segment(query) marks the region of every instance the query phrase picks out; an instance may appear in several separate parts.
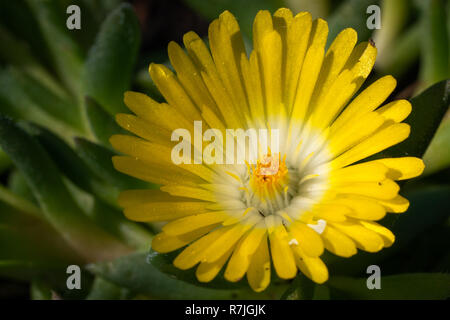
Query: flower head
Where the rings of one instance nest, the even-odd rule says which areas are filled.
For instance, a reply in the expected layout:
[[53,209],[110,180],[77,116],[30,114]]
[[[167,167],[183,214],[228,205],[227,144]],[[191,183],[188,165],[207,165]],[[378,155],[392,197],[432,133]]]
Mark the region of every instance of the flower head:
[[[163,65],[152,64],[148,71],[167,103],[158,103],[142,93],[126,92],[125,103],[136,115],[119,114],[116,119],[121,126],[138,136],[116,135],[111,138],[112,146],[126,155],[112,158],[117,170],[141,179],[162,185],[160,190],[132,190],[121,193],[119,202],[125,209],[125,215],[132,220],[149,222],[167,221],[151,244],[157,252],[169,252],[184,248],[174,261],[176,268],[187,269],[197,266],[196,274],[199,281],[209,282],[225,267],[224,277],[230,281],[238,281],[246,275],[253,290],[262,291],[269,285],[272,266],[279,278],[288,279],[295,277],[298,270],[317,283],[324,283],[328,278],[327,268],[320,258],[325,249],[339,256],[350,257],[360,250],[375,252],[393,244],[394,236],[389,230],[377,223],[387,212],[400,213],[408,208],[409,202],[398,194],[400,188],[395,181],[415,177],[423,171],[423,161],[414,157],[389,158],[367,161],[363,160],[406,139],[410,129],[408,124],[401,123],[412,110],[407,100],[398,100],[379,107],[395,88],[397,82],[390,75],[377,80],[351,101],[373,68],[377,50],[372,42],[358,43],[354,29],[344,29],[325,52],[328,27],[323,19],[312,20],[310,13],[302,12],[294,16],[289,9],[279,9],[273,16],[267,11],[260,11],[255,18],[253,29],[253,50],[247,54],[237,21],[227,10],[209,26],[209,47],[193,32],[186,33],[183,39],[186,51],[173,41],[168,45],[169,57],[175,73]],[[258,149],[254,163],[247,154],[244,163],[210,161],[224,158],[236,160],[221,137],[227,137],[226,129],[276,129],[278,143],[276,151],[263,140],[258,140]],[[195,124],[200,120],[204,129],[214,128],[209,145],[198,144],[196,139],[187,146],[194,149],[194,158],[203,152],[203,163],[173,162],[174,131],[183,127],[190,136],[201,135]],[[246,141],[232,136],[233,150],[245,150]]]

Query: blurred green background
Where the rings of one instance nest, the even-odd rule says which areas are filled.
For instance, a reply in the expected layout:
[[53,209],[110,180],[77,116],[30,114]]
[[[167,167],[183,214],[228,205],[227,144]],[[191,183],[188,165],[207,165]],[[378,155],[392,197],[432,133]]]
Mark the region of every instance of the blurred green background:
[[[396,299],[400,298],[441,299],[450,297],[450,115],[448,111],[449,73],[450,1],[438,0],[348,0],[344,1],[326,0],[147,0],[124,1],[116,0],[19,0],[0,2],[0,299],[143,299],[154,298],[177,299],[274,299],[343,299]],[[171,256],[148,254],[152,237],[158,229],[158,225],[134,223],[125,219],[116,203],[117,194],[124,189],[157,187],[120,174],[113,169],[110,158],[114,153],[108,141],[109,136],[122,130],[114,123],[114,114],[126,110],[122,100],[123,92],[128,89],[145,92],[157,100],[163,101],[147,73],[149,62],[168,63],[167,44],[172,40],[181,43],[183,34],[191,30],[206,38],[209,23],[224,10],[230,10],[238,19],[247,44],[251,46],[252,21],[258,10],[267,9],[273,13],[278,7],[290,7],[294,13],[309,10],[314,18],[321,17],[329,22],[329,43],[345,27],[357,29],[359,41],[373,39],[378,49],[378,57],[374,70],[364,86],[383,75],[392,74],[399,82],[390,99],[413,99],[413,117],[408,121],[413,127],[411,143],[392,152],[422,156],[427,166],[423,176],[403,184],[401,193],[411,201],[410,209],[399,217],[391,215],[382,221],[398,237],[394,246],[377,254],[360,253],[351,259],[341,259],[330,254],[325,256],[332,277],[325,285],[315,285],[301,275],[291,282],[274,279],[268,289],[260,295],[250,292],[245,281],[232,285],[219,278],[208,285],[197,283],[192,272],[180,272],[170,265]],[[66,267],[72,263],[82,266],[82,290],[68,290],[66,286]],[[366,290],[366,267],[372,264],[380,265],[382,273],[382,290]],[[66,7],[76,3],[81,9],[81,30],[68,30]],[[366,12],[368,5],[380,5],[382,29],[369,31],[365,23],[371,14]]]

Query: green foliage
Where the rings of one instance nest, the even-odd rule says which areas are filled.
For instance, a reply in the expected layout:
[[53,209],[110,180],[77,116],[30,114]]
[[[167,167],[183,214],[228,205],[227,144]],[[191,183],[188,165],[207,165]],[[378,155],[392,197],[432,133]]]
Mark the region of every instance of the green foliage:
[[137,294],[143,294],[153,298],[178,299],[244,299],[267,298],[267,296],[263,296],[253,293],[249,288],[241,289],[231,289],[207,288],[192,284],[181,280],[175,279],[171,276],[158,270],[153,264],[149,262],[146,253],[135,253],[128,256],[121,257],[111,262],[105,262],[88,265],[88,270],[101,277],[128,289]]
[[123,102],[123,92],[129,88],[131,78],[138,51],[140,38],[140,33],[137,18],[134,13],[133,8],[129,5],[123,4],[116,9],[110,14],[102,25],[94,44],[90,50],[85,66],[84,79],[85,92],[99,102],[105,110],[112,115],[125,110]]
[[[270,0],[259,1],[203,0],[184,0],[183,14],[204,17],[205,25],[226,9],[236,15],[247,42],[251,37],[253,18],[259,9],[275,10],[286,5],[296,12],[312,8],[314,17],[327,19],[329,26],[328,44],[344,27],[356,28],[360,42],[374,36],[380,58],[375,67],[375,76],[391,73],[399,79],[400,96],[412,97],[413,110],[406,122],[411,125],[411,136],[404,142],[373,157],[424,156],[427,177],[405,183],[402,193],[411,203],[409,210],[400,216],[390,215],[381,221],[397,236],[394,245],[376,254],[362,252],[348,260],[326,253],[323,257],[332,275],[327,283],[319,286],[300,274],[290,282],[273,277],[270,287],[258,295],[249,289],[246,279],[231,284],[223,278],[223,271],[210,283],[199,283],[193,270],[182,271],[172,265],[174,254],[147,253],[157,226],[126,220],[116,202],[121,190],[158,188],[158,186],[129,177],[115,170],[110,159],[116,154],[108,143],[111,135],[124,132],[115,122],[114,115],[125,110],[123,92],[131,88],[144,89],[159,102],[163,100],[147,73],[148,58],[166,50],[165,43],[145,43],[146,55],[141,55],[140,42],[153,38],[146,29],[142,33],[134,7],[119,0],[20,0],[0,2],[0,176],[0,277],[29,282],[31,299],[225,299],[444,299],[450,297],[450,256],[448,243],[449,221],[450,126],[448,121],[449,93],[449,5],[442,0],[414,1],[314,1]],[[83,266],[82,290],[74,293],[65,286],[67,266],[71,264]],[[367,5],[378,4],[382,7],[382,29],[374,32],[366,27]],[[66,7],[70,4],[80,5],[82,12],[82,30],[66,29]],[[382,290],[368,290],[366,268],[372,264],[380,265]],[[163,34],[168,26],[183,22],[165,21],[164,28],[150,21],[154,34]]]
[[384,300],[388,299],[415,300],[424,300],[447,299],[450,295],[450,275],[446,274],[432,273],[421,274],[421,273],[415,274],[407,274],[387,276],[381,278],[382,285],[381,290],[368,290],[366,284],[367,278],[359,279],[344,277],[336,277],[330,280],[328,285],[331,289],[331,295],[338,298],[353,299],[365,299]]

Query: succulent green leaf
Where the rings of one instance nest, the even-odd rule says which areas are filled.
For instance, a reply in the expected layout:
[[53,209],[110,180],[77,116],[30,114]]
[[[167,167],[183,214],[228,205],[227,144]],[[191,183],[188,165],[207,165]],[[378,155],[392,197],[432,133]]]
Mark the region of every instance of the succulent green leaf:
[[91,290],[86,298],[88,300],[122,300],[130,297],[130,293],[128,289],[120,287],[100,277],[96,277],[93,282]]
[[140,32],[138,20],[131,5],[127,4],[122,4],[109,15],[102,25],[94,44],[90,50],[85,64],[84,77],[84,87],[85,93],[93,98],[108,112],[112,115],[125,110],[125,106],[123,102],[123,94],[129,87],[132,74],[138,51],[140,40]]
[[424,155],[423,159],[425,164],[425,169],[424,174],[426,175],[431,174],[438,171],[446,168],[450,166],[450,113],[447,111],[447,115],[442,122],[438,129],[427,150]]
[[116,187],[120,190],[148,188],[156,188],[152,185],[121,173],[114,169],[112,162],[112,156],[117,155],[113,151],[100,145],[81,138],[76,138],[75,140],[76,150],[78,154],[85,162],[92,172],[93,172],[109,184]]
[[129,251],[127,247],[95,225],[82,211],[77,205],[64,184],[56,166],[40,144],[10,119],[1,116],[0,121],[0,145],[22,173],[30,186],[48,222],[57,229],[67,242],[81,255],[88,261],[97,261],[114,257]]
[[198,286],[209,288],[224,289],[235,289],[249,287],[246,278],[236,283],[232,283],[225,280],[223,276],[223,269],[217,276],[213,281],[206,283],[202,283],[198,281],[195,275],[195,269],[187,270],[183,270],[176,268],[173,264],[173,260],[180,252],[179,250],[168,254],[161,254],[151,250],[146,260],[150,263],[160,271],[171,276],[176,279],[182,281]]
[[379,300],[377,299],[388,300],[392,299],[401,300],[428,300],[447,299],[450,295],[450,275],[439,273],[413,273],[409,274],[403,274],[381,277],[381,290],[374,289],[370,291],[367,287],[367,278],[360,278],[358,279],[346,277],[335,277],[330,279],[328,283],[331,290],[331,296],[342,299],[368,299]]
[[218,299],[255,299],[262,296],[254,293],[248,290],[236,290],[214,289],[201,287],[182,281],[175,279],[171,276],[160,271],[148,261],[146,253],[135,253],[130,255],[121,257],[113,261],[91,264],[86,268],[98,276],[99,276],[115,284],[126,288],[135,293],[145,294],[152,298],[169,299],[209,299],[213,300]]
[[422,56],[421,65],[421,79],[424,86],[430,85],[442,80],[450,78],[449,53],[449,37],[447,33],[447,29],[446,24],[449,17],[446,17],[446,1],[442,0],[427,0],[423,2],[422,24],[421,45]]
[[83,67],[83,61],[84,55],[80,47],[68,30],[66,26],[66,9],[61,7],[59,1],[33,0],[26,0],[37,19],[40,28],[50,52],[57,71],[59,76],[75,97],[80,97],[81,89],[81,78]]
[[32,300],[51,300],[52,298],[52,292],[50,288],[46,285],[40,281],[36,280],[35,280],[31,282],[30,291],[30,296]]
[[110,137],[114,134],[124,133],[125,131],[119,127],[112,116],[108,113],[93,99],[89,97],[86,97],[85,102],[86,114],[91,131],[97,140],[106,146],[110,145],[109,141]]

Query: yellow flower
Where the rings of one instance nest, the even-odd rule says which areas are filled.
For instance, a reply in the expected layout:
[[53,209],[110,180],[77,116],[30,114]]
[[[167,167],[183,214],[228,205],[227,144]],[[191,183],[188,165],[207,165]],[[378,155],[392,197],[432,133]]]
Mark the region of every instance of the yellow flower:
[[[158,103],[142,93],[126,92],[125,103],[136,115],[119,114],[116,119],[121,126],[138,136],[118,135],[111,137],[113,147],[126,155],[112,158],[116,169],[137,178],[163,185],[159,190],[129,190],[120,195],[119,202],[129,219],[146,222],[168,221],[152,242],[152,248],[160,253],[169,252],[185,247],[173,262],[179,269],[188,269],[198,265],[196,275],[200,282],[210,282],[224,266],[226,279],[235,282],[246,276],[254,291],[263,291],[270,284],[271,265],[280,278],[290,279],[296,276],[298,270],[317,283],[324,283],[328,278],[328,270],[320,257],[325,249],[339,256],[350,257],[360,250],[375,252],[394,243],[394,235],[375,221],[384,217],[386,212],[399,213],[407,210],[409,202],[400,195],[396,181],[419,176],[424,168],[422,160],[413,157],[391,158],[360,162],[364,159],[406,139],[410,130],[409,125],[402,122],[412,110],[407,100],[397,100],[378,108],[394,89],[397,83],[393,77],[386,76],[376,81],[351,100],[371,71],[376,57],[376,48],[372,42],[357,43],[357,34],[352,28],[342,30],[325,53],[328,25],[323,19],[312,20],[310,13],[302,12],[294,16],[289,9],[279,9],[273,16],[267,11],[259,11],[253,24],[253,51],[247,55],[236,18],[227,10],[209,26],[209,49],[196,33],[188,32],[183,39],[186,51],[172,41],[168,47],[169,58],[176,74],[163,65],[150,64],[149,74],[168,103]],[[280,143],[278,154],[267,148],[255,164],[176,164],[172,161],[173,131],[183,127],[192,135],[198,134],[193,121],[202,121],[203,129],[214,128],[225,136],[226,129],[277,129]],[[215,153],[226,147],[219,139]],[[238,149],[246,142],[235,140]]]

